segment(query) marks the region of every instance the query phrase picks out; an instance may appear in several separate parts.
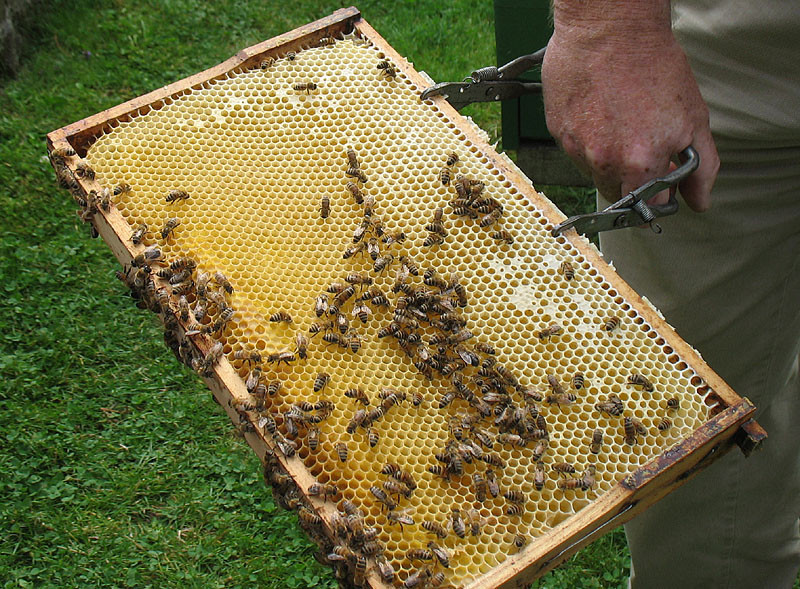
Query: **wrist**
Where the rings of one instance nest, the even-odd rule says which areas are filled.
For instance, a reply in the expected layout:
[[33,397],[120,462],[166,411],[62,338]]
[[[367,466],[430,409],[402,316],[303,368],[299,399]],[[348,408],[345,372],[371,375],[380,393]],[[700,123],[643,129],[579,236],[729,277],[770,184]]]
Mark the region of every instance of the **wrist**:
[[621,43],[629,45],[647,46],[666,37],[672,38],[670,4],[669,0],[554,0],[553,5],[553,14],[555,35],[568,37],[574,41]]

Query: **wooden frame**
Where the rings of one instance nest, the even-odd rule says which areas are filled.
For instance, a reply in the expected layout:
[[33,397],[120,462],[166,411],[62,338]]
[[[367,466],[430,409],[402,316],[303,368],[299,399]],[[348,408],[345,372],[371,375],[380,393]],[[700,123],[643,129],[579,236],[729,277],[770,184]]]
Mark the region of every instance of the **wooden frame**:
[[[649,304],[621,280],[586,239],[571,231],[557,239],[568,240],[642,317],[662,334],[667,345],[699,374],[704,382],[692,383],[708,387],[707,402],[711,404],[711,418],[688,438],[628,476],[581,511],[538,538],[527,548],[470,583],[467,587],[522,587],[557,566],[581,548],[634,516],[679,486],[737,443],[748,456],[767,435],[752,419],[755,408],[748,400],[738,397],[673,330]],[[233,70],[249,69],[266,58],[314,44],[323,36],[338,36],[355,30],[381,49],[421,91],[428,84],[362,17],[355,7],[338,10],[327,17],[241,51],[219,65],[49,133],[47,139],[49,151],[70,146],[82,157],[96,136],[137,115],[155,109],[211,80],[223,77]],[[536,192],[525,177],[481,138],[478,132],[441,97],[436,97],[438,107],[459,129],[555,226],[565,218],[555,206]],[[92,224],[122,264],[129,264],[142,248],[129,242],[130,227],[118,210],[111,208],[109,212],[100,211],[92,217]],[[230,406],[232,400],[249,398],[243,381],[224,358],[209,378],[203,378],[233,422],[239,422],[240,414]],[[315,481],[299,458],[286,458],[275,446],[271,438],[255,427],[255,432],[244,435],[263,463],[268,455],[276,455],[301,492]],[[334,504],[311,497],[309,501],[323,518],[322,532],[333,538],[330,517],[335,508]],[[204,335],[187,336],[200,352],[205,354],[213,342]],[[387,587],[370,566],[365,583],[374,588]],[[86,191],[100,188],[92,180],[79,179],[80,190]]]

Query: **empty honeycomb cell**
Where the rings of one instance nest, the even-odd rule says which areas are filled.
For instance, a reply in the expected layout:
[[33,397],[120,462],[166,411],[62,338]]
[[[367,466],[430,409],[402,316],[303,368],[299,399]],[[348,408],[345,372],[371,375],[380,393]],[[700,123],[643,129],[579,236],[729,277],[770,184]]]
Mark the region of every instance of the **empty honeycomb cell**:
[[[550,238],[551,221],[527,203],[499,168],[430,101],[422,102],[401,71],[393,82],[374,67],[385,56],[367,44],[339,40],[333,47],[298,50],[296,60],[280,59],[268,70],[235,71],[147,109],[100,135],[86,156],[105,185],[127,182],[134,188],[115,202],[132,230],[145,221],[152,231],[143,243],[160,245],[168,259],[191,254],[205,273],[224,272],[236,290],[226,301],[236,310],[233,319],[218,335],[230,360],[236,350],[257,349],[264,355],[295,348],[294,337],[315,323],[314,300],[330,284],[355,271],[370,275],[389,297],[390,309],[373,308],[366,326],[351,315],[360,286],[342,308],[363,342],[357,355],[316,335],[308,345],[308,360],[279,365],[263,363],[264,380],[281,379],[283,391],[265,404],[283,433],[287,425],[282,413],[301,401],[333,400],[336,407],[320,425],[320,449],[311,452],[300,427],[298,456],[320,483],[333,482],[368,514],[367,521],[378,526],[389,557],[403,579],[418,567],[404,556],[409,548],[422,547],[433,537],[418,525],[392,526],[369,488],[386,480],[379,472],[385,462],[396,462],[413,475],[419,486],[410,498],[400,497],[398,509],[413,506],[415,520],[432,519],[448,526],[452,508],[480,508],[483,535],[460,538],[451,532],[442,543],[454,552],[447,582],[464,585],[517,551],[511,541],[516,534],[538,537],[583,507],[629,473],[693,432],[706,418],[701,381],[599,272],[564,237]],[[521,447],[496,444],[492,451],[506,463],[496,469],[501,488],[520,487],[530,498],[522,515],[507,515],[503,497],[476,502],[471,476],[488,468],[477,460],[449,480],[427,472],[451,438],[450,419],[475,410],[462,398],[440,410],[439,401],[452,384],[445,376],[422,377],[396,340],[379,340],[376,333],[391,321],[398,294],[392,292],[400,255],[410,255],[422,269],[435,268],[442,277],[457,271],[468,293],[468,306],[460,311],[475,340],[496,346],[498,362],[510,369],[524,386],[548,395],[547,374],[555,374],[568,392],[572,375],[582,370],[588,383],[574,404],[564,407],[539,404],[551,435],[543,463],[570,462],[581,472],[588,464],[598,464],[598,486],[590,492],[558,490],[556,473],[549,472],[542,492],[533,489],[532,441]],[[381,252],[395,255],[395,262],[380,274],[372,272],[372,260],[367,254],[342,258],[365,214],[347,190],[347,147],[354,148],[367,181],[359,186],[376,201],[374,213],[388,231],[404,230],[406,242],[389,246],[379,241]],[[453,172],[485,182],[484,194],[498,200],[506,210],[498,224],[516,237],[512,245],[496,243],[476,220],[452,215],[453,185],[443,186],[438,175],[450,152],[460,155]],[[364,427],[347,435],[348,424],[361,405],[343,395],[353,385],[366,391],[374,408],[384,387],[423,395],[420,408],[407,402],[391,408],[371,426],[380,439],[372,449]],[[625,443],[621,418],[598,413],[593,406],[618,393],[629,415],[636,416],[649,430],[634,447]],[[442,245],[422,247],[434,209],[442,206],[448,235]],[[666,397],[679,396],[681,409],[669,415],[673,428],[658,433]],[[594,428],[603,428],[606,437],[600,455],[590,454],[589,441]],[[172,215],[183,221],[167,242],[155,234]],[[653,394],[625,381],[635,371],[656,384]],[[321,370],[333,379],[322,393],[312,392],[312,381]],[[167,204],[164,195],[178,187],[191,193],[190,200]],[[555,321],[565,332],[544,340],[533,335]],[[280,310],[291,313],[293,324],[272,324],[266,318]],[[567,283],[558,267],[570,260],[577,276]],[[315,80],[318,90],[297,93],[292,84]],[[623,323],[611,333],[601,329],[610,316],[619,316]],[[331,215],[320,218],[320,197],[330,196]],[[347,442],[349,459],[342,464],[334,446]],[[233,365],[244,380],[251,367],[238,359]],[[493,416],[483,419],[483,427],[497,435]],[[437,330],[427,326],[419,330],[426,343]],[[477,368],[462,368],[470,388]],[[523,404],[518,391],[508,388],[515,403]]]

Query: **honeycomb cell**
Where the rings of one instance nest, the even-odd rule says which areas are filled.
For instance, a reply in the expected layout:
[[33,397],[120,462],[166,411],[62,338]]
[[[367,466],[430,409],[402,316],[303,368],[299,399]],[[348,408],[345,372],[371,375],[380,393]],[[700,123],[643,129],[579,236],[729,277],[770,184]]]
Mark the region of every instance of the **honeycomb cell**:
[[[238,70],[141,111],[98,137],[86,156],[104,185],[130,184],[132,190],[115,198],[117,209],[133,230],[145,222],[148,227],[142,246],[159,246],[168,262],[189,255],[198,263],[188,297],[193,313],[208,312],[198,323],[225,344],[224,352],[244,381],[252,374],[251,361],[233,358],[238,350],[260,352],[261,383],[282,382],[279,392],[263,399],[254,416],[272,415],[279,432],[296,441],[299,457],[321,484],[333,483],[365,513],[365,523],[376,526],[387,557],[403,581],[421,566],[405,554],[434,540],[452,553],[447,581],[455,586],[469,582],[516,552],[512,539],[518,534],[535,539],[593,501],[629,473],[694,432],[707,419],[701,380],[571,243],[548,235],[551,224],[432,101],[419,102],[416,89],[400,72],[391,80],[375,67],[387,57],[355,35],[332,46],[299,50],[294,60],[283,56],[267,69]],[[398,512],[409,507],[416,524],[400,526],[388,521],[389,512],[370,489],[388,482],[380,470],[391,461],[410,474],[418,486],[409,497],[389,494]],[[372,284],[353,284],[351,295],[336,302],[339,314],[315,313],[315,301],[323,292],[332,305],[354,272],[371,279]],[[457,210],[459,179],[483,182],[469,208]],[[474,474],[485,476],[495,473],[500,496],[477,497]],[[623,417],[637,417],[645,430],[634,445],[625,442]],[[441,243],[423,246],[438,208],[445,234]],[[595,409],[615,393],[622,400],[623,415],[615,416]],[[439,176],[451,152],[459,155],[446,186]],[[347,149],[354,149],[363,178],[348,174]],[[441,540],[420,525],[425,520],[439,522],[448,532]],[[159,233],[170,216],[182,221],[167,242]],[[593,430],[604,431],[602,451],[595,455],[589,450]],[[373,203],[371,213],[346,187],[350,181]],[[513,244],[499,243],[488,235],[503,228],[513,234]],[[168,203],[165,196],[176,188],[190,192],[188,200]],[[313,382],[321,371],[332,376],[324,390],[313,392]],[[318,418],[319,448],[312,451],[307,434]],[[653,389],[628,384],[632,373],[647,377]],[[535,335],[555,321],[562,331],[543,339]],[[451,272],[465,290],[467,306],[461,307]],[[291,324],[268,321],[279,310],[291,314]],[[576,472],[560,474],[551,468],[559,462],[571,464]],[[516,489],[526,500],[518,506],[503,495]],[[464,517],[465,535],[456,534],[455,509]],[[571,376],[582,371],[587,385],[576,391]],[[306,409],[325,400],[335,405],[329,412]],[[316,90],[294,91],[295,83],[316,82]],[[363,391],[367,405],[344,394],[355,389]],[[320,218],[322,197],[331,200],[328,218]],[[222,272],[234,290],[228,294],[214,273]],[[297,336],[308,337],[304,359],[297,349]],[[379,413],[352,426],[358,411]],[[442,282],[424,281],[426,269],[434,269]],[[394,322],[402,335],[378,336]],[[569,281],[561,269],[568,260],[575,274]],[[597,467],[594,481],[584,479],[589,464]],[[679,398],[679,409],[667,409],[666,398]],[[406,396],[386,403],[387,389]],[[410,273],[403,256],[415,263],[420,275]],[[604,328],[612,316],[621,320],[617,329]],[[542,402],[549,395],[564,395],[562,402]],[[668,430],[657,429],[665,416],[673,423]],[[387,267],[375,272],[375,260],[385,258]],[[547,375],[556,375],[560,391],[550,385]],[[494,209],[503,211],[496,219],[483,220]],[[539,464],[545,476],[540,489],[537,480]],[[542,422],[549,440],[539,440]],[[477,343],[494,346],[494,356]]]

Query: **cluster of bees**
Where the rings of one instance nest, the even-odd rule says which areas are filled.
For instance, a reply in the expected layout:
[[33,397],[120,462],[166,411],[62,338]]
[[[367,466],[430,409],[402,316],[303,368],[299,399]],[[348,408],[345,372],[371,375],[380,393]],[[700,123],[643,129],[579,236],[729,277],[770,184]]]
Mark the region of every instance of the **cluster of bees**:
[[130,191],[130,186],[126,184],[119,185],[113,190],[103,186],[99,191],[93,189],[87,192],[83,190],[76,178],[95,181],[95,171],[85,160],[79,159],[76,164],[74,173],[67,164],[67,158],[77,157],[77,153],[70,147],[60,147],[50,152],[50,161],[53,166],[60,186],[70,191],[74,201],[79,207],[78,216],[85,223],[90,223],[92,237],[95,238],[99,235],[95,226],[91,223],[93,218],[100,210],[109,212],[114,197]]
[[[458,174],[451,183],[453,171],[459,160],[458,154],[450,153],[439,174],[439,178],[442,184],[446,186],[452,184],[456,193],[456,198],[448,202],[454,215],[477,220],[480,227],[485,228],[494,227],[503,215],[503,207],[501,203],[491,196],[484,196],[485,184],[478,180]],[[423,245],[427,246],[436,245],[442,243],[447,234],[441,227],[441,213],[437,210],[432,224],[425,227],[430,232]],[[496,229],[489,234],[491,238],[507,244],[513,244],[514,239],[510,232],[504,229]]]

